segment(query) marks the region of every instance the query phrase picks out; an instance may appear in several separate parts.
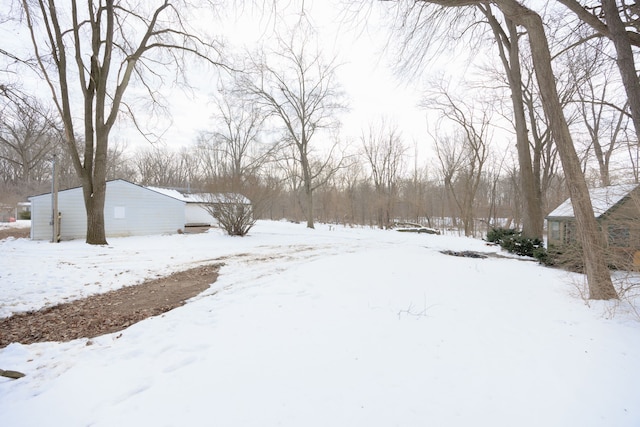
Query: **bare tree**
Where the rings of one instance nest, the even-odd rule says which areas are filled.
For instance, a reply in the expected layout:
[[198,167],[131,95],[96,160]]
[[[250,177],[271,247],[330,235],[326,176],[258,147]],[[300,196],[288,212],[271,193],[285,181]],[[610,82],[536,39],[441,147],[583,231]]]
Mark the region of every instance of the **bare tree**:
[[297,148],[290,144],[282,147],[276,158],[275,163],[280,171],[284,174],[285,187],[288,189],[288,200],[290,220],[298,221],[305,217],[305,207],[303,202],[304,194],[304,190],[303,175],[301,171],[301,165],[298,159],[297,152]]
[[365,157],[369,167],[377,198],[376,202],[377,222],[379,228],[390,227],[394,212],[393,206],[399,192],[399,181],[404,168],[404,156],[407,149],[402,142],[401,134],[396,125],[389,124],[383,118],[378,125],[370,125],[367,133],[363,133],[360,138]]
[[[181,64],[184,54],[191,54],[210,62],[216,46],[197,36],[185,16],[191,6],[187,3],[167,0],[159,1],[153,6],[146,3],[130,5],[124,1],[105,0],[97,4],[92,1],[85,2],[84,6],[75,0],[71,1],[70,9],[58,7],[53,0],[33,2],[22,0],[22,6],[40,73],[48,85],[64,128],[65,141],[75,169],[82,182],[87,218],[87,231],[86,242],[90,244],[105,244],[104,208],[109,151],[109,137],[120,111],[124,106],[124,95],[131,82],[137,78],[149,92],[149,96],[155,100],[152,78],[161,79],[161,72],[172,64]],[[77,132],[81,132],[84,142],[82,149],[78,149]],[[76,110],[78,89],[82,107]],[[164,53],[169,57],[151,56],[153,52]]]
[[[474,107],[468,105],[460,99],[455,99],[448,89],[441,86],[435,94],[423,102],[424,106],[437,111],[441,114],[442,119],[454,123],[459,128],[461,133],[456,139],[459,145],[458,153],[452,152],[448,153],[447,157],[455,156],[456,172],[455,184],[460,187],[457,191],[451,192],[459,209],[463,223],[465,235],[470,237],[474,232],[474,202],[483,175],[485,163],[489,155],[490,133],[489,129],[490,115],[486,108],[478,113]],[[453,190],[454,176],[448,176],[447,179],[450,191]],[[449,173],[454,171],[449,167]]]
[[620,147],[624,129],[629,120],[625,105],[620,107],[616,105],[615,87],[613,74],[614,70],[612,62],[604,55],[605,48],[601,39],[595,41],[595,47],[584,44],[571,51],[571,73],[574,79],[581,82],[576,89],[576,106],[588,135],[589,139],[587,150],[593,150],[598,166],[600,181],[601,186],[611,185],[610,168],[611,157],[615,150]]
[[360,202],[361,197],[358,191],[359,185],[364,180],[364,168],[362,162],[355,159],[355,161],[349,163],[337,173],[334,178],[342,193],[342,205],[343,213],[342,222],[346,224],[363,223],[362,206]]
[[48,168],[52,154],[61,147],[61,135],[54,116],[35,100],[31,99],[26,103],[21,100],[10,100],[0,114],[0,161],[7,164],[7,169],[12,171],[5,178],[28,186],[32,181],[36,182],[49,178],[49,173],[43,173],[43,169]]
[[[640,82],[638,78],[632,47],[640,47],[640,34],[636,18],[632,18],[637,15],[636,4],[623,1],[620,8],[616,0],[604,0],[594,6],[583,4],[576,0],[558,0],[579,17],[578,18],[593,28],[595,32],[609,38],[613,43],[616,53],[616,61],[618,68],[627,97],[637,140],[640,140]],[[625,17],[626,21],[621,17]]]
[[176,151],[170,150],[165,144],[157,144],[150,147],[144,148],[137,151],[132,160],[133,167],[137,176],[139,183],[143,185],[173,188],[178,188],[184,190],[188,189],[195,182],[200,182],[199,172],[198,157],[186,148],[182,148]]
[[208,132],[201,132],[197,137],[195,145],[192,149],[196,158],[198,159],[201,170],[201,177],[204,182],[212,182],[217,178],[225,175],[225,169],[224,165],[225,161],[223,157],[224,153],[217,149],[216,145],[212,143],[210,135]]
[[456,187],[455,183],[459,172],[463,166],[462,146],[455,137],[444,135],[436,135],[434,138],[435,143],[436,155],[439,165],[438,169],[441,175],[443,186],[443,195],[440,215],[441,219],[448,215],[451,218],[453,227],[457,227],[457,217],[454,213],[454,202],[456,207],[458,206],[456,194],[455,196]]
[[122,179],[131,181],[135,181],[136,177],[136,172],[133,164],[128,152],[127,145],[125,142],[116,141],[110,144],[108,155],[109,161],[107,169],[106,180]]
[[430,228],[431,226],[431,213],[429,212],[427,198],[429,193],[433,190],[429,178],[428,170],[426,166],[420,167],[421,163],[418,158],[418,153],[417,144],[414,143],[413,164],[412,170],[409,173],[402,181],[400,192],[401,194],[399,199],[402,206],[402,218],[421,225],[425,221]]
[[482,176],[478,191],[482,196],[480,201],[485,203],[486,220],[485,220],[487,227],[495,227],[500,224],[499,203],[499,187],[506,158],[508,152],[505,152],[500,159],[495,155],[491,155],[488,160]]
[[207,180],[211,199],[223,198],[228,200],[227,204],[213,203],[211,213],[229,235],[244,236],[249,232],[259,217],[263,215],[279,190],[278,182],[263,174],[262,168],[272,157],[277,148],[277,144],[266,140],[265,122],[267,118],[266,112],[240,91],[235,88],[231,90],[221,89],[220,96],[216,103],[216,111],[213,117],[213,130],[203,134],[208,138],[200,141],[201,152],[210,157],[205,160],[205,165],[215,165]]
[[465,236],[473,236],[475,231],[475,210],[476,198],[483,174],[483,170],[488,154],[488,147],[485,142],[478,139],[471,139],[464,131],[456,134],[455,138],[440,138],[436,143],[436,150],[442,169],[445,187],[455,203],[462,223]]
[[[295,160],[300,166],[299,170],[305,199],[304,212],[308,228],[314,228],[314,208],[313,193],[316,188],[324,183],[323,179],[335,172],[336,168],[331,155],[337,147],[327,137],[331,130],[336,130],[339,124],[336,118],[336,113],[345,108],[336,79],[337,64],[333,61],[326,62],[318,48],[312,47],[311,30],[304,27],[301,21],[295,31],[291,32],[288,39],[278,38],[278,50],[271,52],[268,61],[265,53],[256,54],[252,60],[253,70],[240,76],[240,83],[246,93],[252,95],[256,103],[281,123],[284,143],[291,144],[295,149]],[[313,160],[315,140],[325,137],[325,144],[329,145],[329,155]]]
[[203,134],[202,144],[207,146],[206,152],[213,156],[215,160],[209,159],[207,163],[215,161],[218,177],[228,177],[240,185],[245,177],[255,176],[266,161],[270,160],[278,147],[276,143],[267,141],[267,134],[265,128],[265,122],[267,118],[265,111],[249,99],[244,97],[240,89],[223,89],[219,91],[220,95],[216,102],[216,110],[212,118],[212,130]]

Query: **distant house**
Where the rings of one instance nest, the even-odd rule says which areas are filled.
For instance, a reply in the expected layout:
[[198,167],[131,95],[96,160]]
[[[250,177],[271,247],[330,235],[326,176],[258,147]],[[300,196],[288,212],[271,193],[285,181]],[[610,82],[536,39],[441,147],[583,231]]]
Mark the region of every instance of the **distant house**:
[[[634,265],[640,266],[640,184],[627,184],[591,189],[589,193],[595,216],[607,245],[611,259],[614,264],[620,261],[627,263],[632,260]],[[547,224],[547,238],[549,247],[560,247],[575,243],[577,238],[575,217],[571,200],[568,199],[546,216]]]
[[[175,233],[185,229],[185,201],[123,180],[107,181],[104,213],[106,237],[163,234]],[[60,214],[60,239],[65,240],[86,238],[86,215],[82,188],[78,187],[58,192],[58,210]],[[50,193],[30,197],[31,207],[31,238],[35,240],[52,240],[52,195]]]

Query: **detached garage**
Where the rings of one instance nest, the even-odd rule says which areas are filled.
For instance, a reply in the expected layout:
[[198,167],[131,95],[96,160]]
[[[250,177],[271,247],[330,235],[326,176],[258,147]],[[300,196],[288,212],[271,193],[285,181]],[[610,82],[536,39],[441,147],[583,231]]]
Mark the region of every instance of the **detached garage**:
[[[104,216],[106,238],[138,235],[170,234],[185,230],[185,202],[150,189],[122,180],[107,181]],[[60,240],[86,239],[86,216],[82,188],[78,187],[58,192],[58,210],[61,216],[60,223]],[[52,240],[52,195],[50,193],[30,197],[31,207],[31,238],[35,240]]]

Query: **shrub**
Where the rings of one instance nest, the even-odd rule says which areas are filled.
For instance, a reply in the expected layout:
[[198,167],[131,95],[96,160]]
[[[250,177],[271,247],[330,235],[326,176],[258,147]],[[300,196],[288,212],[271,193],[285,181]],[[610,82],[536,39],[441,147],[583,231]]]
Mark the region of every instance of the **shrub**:
[[516,255],[533,257],[539,260],[540,262],[545,263],[547,258],[547,254],[543,243],[540,239],[523,237],[520,231],[514,229],[494,228],[487,233],[487,241],[497,243],[504,249],[511,253],[518,254]]
[[550,246],[547,251],[546,257],[543,262],[545,265],[558,267],[570,271],[580,273],[584,273],[584,267],[582,257],[582,249],[577,245],[564,245],[560,247]]
[[206,207],[210,213],[218,222],[221,227],[226,231],[228,235],[235,236],[245,236],[253,226],[256,221],[251,205],[246,202],[248,200],[243,196],[236,193],[224,194],[225,199],[224,203],[219,203]]
[[533,257],[537,259],[541,264],[548,266],[553,266],[554,264],[553,258],[549,255],[548,251],[542,246],[533,250]]
[[486,240],[489,242],[497,243],[501,245],[503,240],[508,237],[515,235],[520,233],[514,229],[508,229],[499,227],[497,228],[493,228],[488,231]]

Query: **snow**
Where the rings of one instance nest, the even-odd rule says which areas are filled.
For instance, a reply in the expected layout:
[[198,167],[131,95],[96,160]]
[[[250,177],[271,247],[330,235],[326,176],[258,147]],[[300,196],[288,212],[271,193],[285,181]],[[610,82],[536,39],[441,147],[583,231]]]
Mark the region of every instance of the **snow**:
[[423,426],[640,426],[640,322],[624,312],[609,317],[613,302],[583,303],[574,290],[583,277],[540,266],[530,260],[490,257],[482,260],[441,255],[440,250],[494,252],[500,250],[479,240],[458,237],[322,225],[311,231],[300,224],[259,221],[248,238],[228,237],[215,229],[205,234],[112,238],[107,246],[91,247],[78,240],[56,244],[11,238],[0,243],[0,317],[136,283],[150,277],[213,262],[225,262],[217,282],[182,307],[132,326],[119,333],[64,343],[12,344],[0,351],[0,368],[25,372],[20,380],[0,379],[0,423],[4,426]]
[[0,229],[17,228],[29,228],[31,224],[32,223],[28,220],[15,220],[17,221],[9,222],[0,222]]

